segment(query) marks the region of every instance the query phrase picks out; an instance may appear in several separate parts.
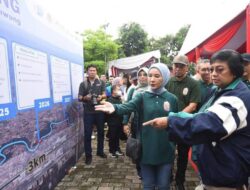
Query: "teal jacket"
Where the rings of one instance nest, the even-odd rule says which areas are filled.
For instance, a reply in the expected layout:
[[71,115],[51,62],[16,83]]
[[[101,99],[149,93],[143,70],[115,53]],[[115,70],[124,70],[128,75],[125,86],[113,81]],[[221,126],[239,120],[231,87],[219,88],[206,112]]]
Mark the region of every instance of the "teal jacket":
[[[140,124],[146,121],[159,117],[164,117],[168,115],[170,111],[174,112],[178,110],[177,99],[174,95],[166,91],[159,95],[148,92],[140,93],[136,95],[133,99],[126,103],[117,105],[114,105],[116,113],[120,115],[128,114],[134,111],[138,112]],[[144,126],[141,131],[142,153],[142,158],[141,162],[144,164],[158,165],[168,163],[172,163],[174,159],[175,145],[174,143],[169,141],[168,134],[167,130],[161,129],[156,129],[150,126]]]

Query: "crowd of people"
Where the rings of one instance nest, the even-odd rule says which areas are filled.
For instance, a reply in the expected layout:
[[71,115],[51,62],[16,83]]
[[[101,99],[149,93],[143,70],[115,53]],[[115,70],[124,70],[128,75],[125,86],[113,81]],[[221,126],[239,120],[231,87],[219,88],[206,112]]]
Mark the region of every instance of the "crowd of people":
[[[197,164],[201,183],[199,188],[210,190],[238,190],[247,188],[250,174],[250,115],[248,111],[250,107],[250,54],[240,54],[233,50],[222,50],[213,54],[210,59],[200,59],[196,65],[196,73],[193,77],[189,72],[189,60],[184,54],[174,57],[171,70],[164,63],[155,63],[148,68],[143,67],[118,77],[110,76],[107,82],[106,75],[97,76],[97,66],[89,65],[87,69],[88,77],[79,86],[79,99],[84,105],[84,132],[85,164],[91,164],[92,158],[91,137],[94,124],[97,130],[97,156],[104,158],[108,156],[103,152],[104,137],[104,125],[106,121],[109,128],[107,136],[109,140],[109,156],[113,158],[124,155],[119,144],[122,134],[130,134],[142,142],[142,158],[136,162],[136,168],[145,190],[162,189],[170,189],[170,184],[174,178],[177,190],[185,190],[185,177],[188,161],[188,153],[191,146],[193,162]],[[176,174],[173,173],[173,166],[176,154],[177,149],[176,168]]]

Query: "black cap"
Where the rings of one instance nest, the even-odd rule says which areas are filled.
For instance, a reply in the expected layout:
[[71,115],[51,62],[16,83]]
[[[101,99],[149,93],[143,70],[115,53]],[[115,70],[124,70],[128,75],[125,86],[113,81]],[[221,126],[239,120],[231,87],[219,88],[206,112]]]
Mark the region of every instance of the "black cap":
[[249,53],[245,53],[240,55],[242,56],[242,57],[245,62],[250,62],[250,54]]

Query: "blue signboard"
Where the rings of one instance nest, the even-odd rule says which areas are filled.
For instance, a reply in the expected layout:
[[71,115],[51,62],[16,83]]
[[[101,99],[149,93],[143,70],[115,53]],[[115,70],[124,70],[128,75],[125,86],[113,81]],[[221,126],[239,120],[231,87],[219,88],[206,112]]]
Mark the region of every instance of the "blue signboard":
[[[83,54],[82,39],[65,29],[33,0],[0,0],[0,127],[1,131],[0,136],[0,170],[5,172],[0,173],[0,189],[6,190],[25,189],[52,189],[60,179],[56,176],[63,176],[57,172],[66,170],[76,159],[72,159],[79,150],[71,151],[76,147],[81,147],[83,139],[82,135],[83,129],[82,122],[79,122],[79,105],[76,100],[79,86],[83,79]],[[53,182],[49,179],[53,176]],[[75,138],[81,140],[76,142]],[[64,159],[64,163],[59,162]]]
[[16,105],[12,103],[8,103],[10,104],[0,104],[0,121],[7,120],[12,118],[16,116]]
[[51,98],[47,98],[43,99],[35,100],[35,108],[36,112],[38,112],[50,109],[52,108],[52,102]]

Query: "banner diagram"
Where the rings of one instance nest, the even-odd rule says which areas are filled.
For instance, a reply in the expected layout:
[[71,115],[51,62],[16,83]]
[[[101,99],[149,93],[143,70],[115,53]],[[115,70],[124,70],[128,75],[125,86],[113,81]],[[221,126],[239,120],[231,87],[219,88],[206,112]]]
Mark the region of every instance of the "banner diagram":
[[0,173],[0,189],[12,190],[17,189],[53,189],[60,179],[64,176],[66,171],[78,160],[77,156],[83,152],[83,136],[82,105],[78,103],[77,98],[79,85],[83,79],[83,52],[82,41],[76,36],[67,32],[51,18],[51,16],[32,0],[2,0],[0,4],[0,110],[0,167],[1,171],[6,171]]

